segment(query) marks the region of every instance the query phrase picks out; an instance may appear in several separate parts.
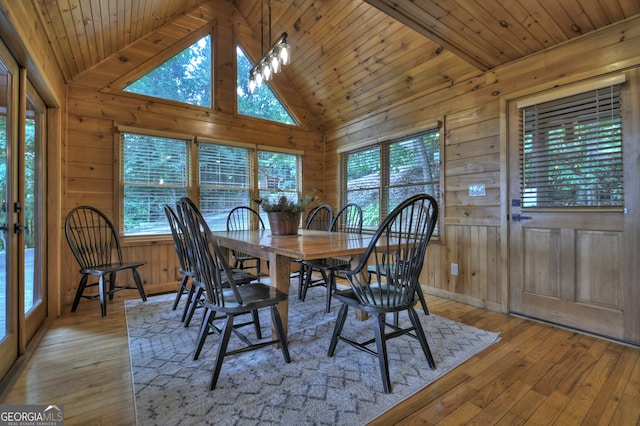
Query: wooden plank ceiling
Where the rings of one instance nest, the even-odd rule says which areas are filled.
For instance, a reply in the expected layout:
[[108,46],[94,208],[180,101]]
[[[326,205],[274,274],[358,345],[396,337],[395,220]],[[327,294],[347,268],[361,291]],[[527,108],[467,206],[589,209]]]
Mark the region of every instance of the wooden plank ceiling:
[[[292,48],[292,63],[282,71],[302,97],[310,112],[327,128],[335,128],[364,118],[369,114],[403,102],[418,94],[423,96],[461,80],[593,31],[640,13],[640,1],[635,0],[277,0],[271,0],[272,38],[287,30]],[[30,0],[40,10],[44,27],[67,82],[125,46],[193,8],[221,0]],[[259,0],[224,0],[232,3],[256,32],[256,40],[260,39],[261,4]],[[264,1],[265,16],[269,9]]]

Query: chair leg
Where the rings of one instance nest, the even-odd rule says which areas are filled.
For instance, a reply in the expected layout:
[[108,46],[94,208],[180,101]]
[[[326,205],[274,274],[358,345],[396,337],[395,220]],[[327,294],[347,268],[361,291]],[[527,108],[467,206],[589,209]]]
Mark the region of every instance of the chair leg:
[[253,321],[255,329],[257,340],[262,339],[261,328],[258,312],[258,310],[254,310],[250,313],[252,313]]
[[341,307],[337,317],[336,322],[333,333],[328,352],[328,356],[332,357],[334,354],[338,340],[346,320],[348,309],[348,305],[344,304]]
[[428,310],[426,302],[422,288],[420,284],[418,284],[417,288],[417,292],[416,290],[418,296],[425,315],[429,315],[429,310]]
[[198,287],[192,300],[190,306],[189,311],[186,318],[184,323],[184,327],[188,327],[189,326],[195,311],[199,303],[200,297],[202,296],[203,290],[201,287]]
[[72,307],[71,312],[75,312],[77,308],[79,302],[86,287],[87,282],[89,277],[87,274],[83,274],[78,286]]
[[380,313],[374,319],[374,331],[376,344],[379,363],[379,367],[381,372],[382,380],[385,393],[391,393],[391,386],[389,373],[387,349],[386,348],[386,340],[384,326],[385,328],[385,313]]
[[305,277],[305,272],[304,272],[306,268],[303,264],[300,264],[299,271],[298,279],[299,283],[298,292],[298,300],[302,301],[303,300],[303,289]]
[[303,287],[301,291],[301,295],[300,300],[303,301],[305,300],[307,291],[311,283],[313,268],[309,267],[305,267],[306,271],[304,279],[304,283]]
[[436,365],[428,344],[423,328],[419,319],[417,313],[413,307],[408,310],[409,317],[415,330],[415,333],[420,343],[426,358],[431,369],[435,369]]
[[176,310],[180,300],[182,296],[185,292],[188,279],[188,275],[183,275],[181,282],[172,307],[172,310]]
[[196,348],[194,355],[193,360],[197,360],[198,359],[206,339],[209,333],[209,329],[213,326],[212,322],[215,317],[215,313],[207,308],[205,308],[206,312],[205,312],[203,321],[198,336]]
[[114,296],[114,291],[116,287],[117,278],[116,273],[117,272],[111,272],[109,275],[109,281],[108,279],[109,285],[109,289],[107,294],[109,295],[109,300],[113,300]]
[[225,320],[220,342],[216,359],[214,370],[212,374],[212,378],[210,384],[210,390],[215,389],[222,365],[226,352],[230,337],[233,327],[234,315],[228,314]]
[[104,275],[100,275],[98,284],[99,290],[99,299],[101,307],[101,313],[102,317],[105,317],[107,313],[107,308],[106,303],[107,305],[106,295],[107,291],[106,286],[107,284],[105,280]]
[[336,280],[333,271],[329,271],[328,274],[323,274],[325,277],[325,283],[327,288],[325,313],[330,313],[332,295],[335,289],[336,285]]
[[277,336],[280,343],[282,352],[286,363],[290,363],[291,361],[289,352],[288,347],[288,336],[285,334],[282,322],[276,305],[271,307],[271,311],[272,323],[274,324]]
[[181,322],[184,322],[186,318],[189,311],[190,306],[193,301],[194,294],[196,290],[196,286],[195,286],[192,281],[191,287],[190,285],[185,305],[183,309],[183,313],[182,315]]
[[147,299],[142,283],[140,276],[137,270],[137,268],[132,268],[132,272],[135,283],[140,295],[141,299],[146,303]]

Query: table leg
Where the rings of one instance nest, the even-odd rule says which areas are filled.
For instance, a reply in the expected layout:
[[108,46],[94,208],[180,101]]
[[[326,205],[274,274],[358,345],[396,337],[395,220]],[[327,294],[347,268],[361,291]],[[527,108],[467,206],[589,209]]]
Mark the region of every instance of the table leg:
[[[277,253],[269,252],[269,269],[270,285],[275,287],[278,290],[286,294],[289,294],[290,281],[291,259],[288,257],[275,254]],[[285,335],[288,335],[288,301],[285,301],[278,304],[277,308],[281,318]],[[272,334],[274,341],[276,338],[276,333],[272,326]]]

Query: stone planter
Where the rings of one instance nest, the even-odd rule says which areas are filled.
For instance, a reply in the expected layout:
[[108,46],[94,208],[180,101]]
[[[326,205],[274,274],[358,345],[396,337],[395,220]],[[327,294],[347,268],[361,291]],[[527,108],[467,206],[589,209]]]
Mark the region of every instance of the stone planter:
[[267,213],[271,231],[273,236],[278,236],[297,235],[300,221],[301,212],[269,212]]

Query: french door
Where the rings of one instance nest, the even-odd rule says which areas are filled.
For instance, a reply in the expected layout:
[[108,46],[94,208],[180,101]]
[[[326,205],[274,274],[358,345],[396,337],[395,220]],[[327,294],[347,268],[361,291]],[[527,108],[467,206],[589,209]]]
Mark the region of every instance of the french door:
[[0,378],[4,376],[16,360],[25,350],[26,346],[42,324],[46,315],[46,292],[43,270],[44,248],[44,206],[42,201],[44,185],[44,152],[46,133],[46,108],[34,89],[28,82],[25,70],[20,70],[5,47],[0,43]]

